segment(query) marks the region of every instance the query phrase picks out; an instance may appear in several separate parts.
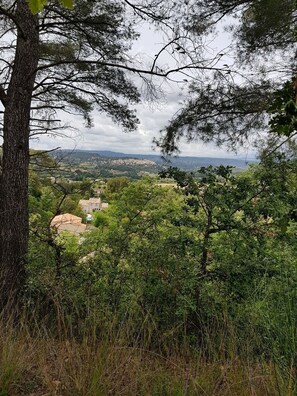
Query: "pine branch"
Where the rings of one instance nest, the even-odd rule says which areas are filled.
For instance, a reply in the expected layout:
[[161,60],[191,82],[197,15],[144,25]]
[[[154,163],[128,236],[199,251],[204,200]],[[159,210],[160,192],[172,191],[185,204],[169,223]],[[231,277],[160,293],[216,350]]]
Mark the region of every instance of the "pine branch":
[[0,85],[0,100],[4,107],[6,106],[8,99],[7,94],[4,88],[2,88],[4,87]]

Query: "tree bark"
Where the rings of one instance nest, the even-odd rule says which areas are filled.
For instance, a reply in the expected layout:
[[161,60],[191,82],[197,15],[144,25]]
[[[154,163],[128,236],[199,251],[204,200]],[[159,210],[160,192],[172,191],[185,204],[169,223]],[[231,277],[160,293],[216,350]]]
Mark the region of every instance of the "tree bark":
[[205,233],[204,231],[204,236],[202,250],[201,261],[200,259],[201,271],[204,276],[207,272],[208,254],[209,248],[209,244],[210,236],[211,232],[210,232],[212,224],[212,214],[209,210],[208,212],[207,223]]
[[31,100],[39,57],[39,44],[38,17],[30,12],[26,0],[18,0],[14,20],[17,24],[17,38],[15,56],[12,73],[7,92],[7,96],[4,105],[3,148],[1,183],[0,216],[0,309],[18,307],[20,302],[25,279],[25,268],[28,249],[28,238],[29,234],[28,221],[28,178],[29,156],[29,131]]

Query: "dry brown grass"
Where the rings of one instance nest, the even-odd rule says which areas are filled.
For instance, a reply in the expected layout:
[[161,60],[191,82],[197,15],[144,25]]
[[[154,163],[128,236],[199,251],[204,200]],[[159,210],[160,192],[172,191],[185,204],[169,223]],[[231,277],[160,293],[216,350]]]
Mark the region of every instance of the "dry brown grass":
[[112,336],[97,338],[93,330],[79,341],[65,334],[48,335],[42,328],[34,332],[24,324],[16,329],[9,323],[0,322],[0,396],[16,396],[20,395],[43,396],[104,396],[108,395],[179,396],[205,395],[212,396],[264,396],[289,395],[290,381],[283,380],[272,363],[259,363],[240,360],[235,357],[230,361],[219,360],[210,362],[187,353],[175,352],[163,354],[151,351],[143,347],[133,347],[133,341],[129,343],[119,336],[119,332],[112,340]]

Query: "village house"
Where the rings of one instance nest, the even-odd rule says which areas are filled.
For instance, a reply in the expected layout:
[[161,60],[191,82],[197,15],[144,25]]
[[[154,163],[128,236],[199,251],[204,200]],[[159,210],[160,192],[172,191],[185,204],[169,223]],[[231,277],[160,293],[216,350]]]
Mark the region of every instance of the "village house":
[[82,223],[82,218],[79,217],[68,213],[60,215],[54,217],[51,222],[51,227],[55,227],[59,235],[62,231],[67,231],[75,235],[79,235],[84,232],[86,231],[87,225]]
[[108,207],[108,203],[101,202],[101,198],[91,198],[88,200],[80,200],[79,203],[82,209],[85,214],[90,214],[94,212],[99,211]]
[[84,213],[86,214],[98,211],[101,209],[101,198],[91,198],[87,200],[80,200],[79,203]]

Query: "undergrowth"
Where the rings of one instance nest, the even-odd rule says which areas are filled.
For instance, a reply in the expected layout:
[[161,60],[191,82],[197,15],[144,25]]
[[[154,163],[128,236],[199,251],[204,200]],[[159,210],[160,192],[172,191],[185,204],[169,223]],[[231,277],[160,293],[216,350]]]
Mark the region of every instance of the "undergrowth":
[[[120,330],[112,325],[103,332],[94,326],[89,326],[80,337],[73,335],[73,330],[67,326],[66,318],[58,318],[50,330],[40,321],[24,316],[17,325],[11,321],[0,320],[0,396],[24,395],[39,396],[61,395],[65,396],[146,395],[158,396],[207,395],[212,396],[279,395],[294,395],[293,372],[285,373],[279,369],[272,359],[256,358],[248,353],[236,356],[231,339],[225,346],[233,351],[222,351],[211,356],[201,349],[191,347],[185,343],[179,347],[172,342],[171,347],[168,342],[166,348],[153,348],[144,338],[140,342],[136,332],[132,333],[124,324]],[[57,326],[57,322],[64,325]]]

